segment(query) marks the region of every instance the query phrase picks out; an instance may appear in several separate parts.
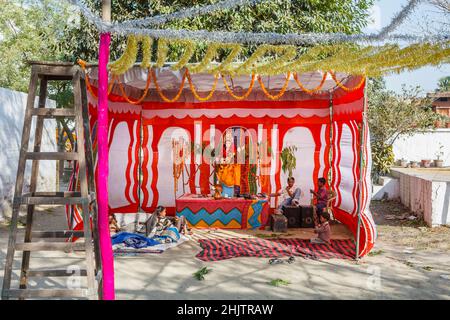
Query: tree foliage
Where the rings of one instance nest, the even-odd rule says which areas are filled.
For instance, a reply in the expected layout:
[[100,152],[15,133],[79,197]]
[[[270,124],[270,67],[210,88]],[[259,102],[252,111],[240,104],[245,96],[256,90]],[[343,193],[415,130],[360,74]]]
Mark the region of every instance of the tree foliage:
[[28,60],[57,60],[62,58],[63,56],[57,48],[59,43],[64,35],[61,31],[65,26],[70,25],[70,15],[69,6],[63,1],[60,3],[53,0],[10,0],[6,1],[0,1],[1,6],[0,15],[0,87],[4,87],[20,91],[26,91],[28,87],[30,69],[26,62]]
[[440,78],[438,82],[438,87],[437,91],[443,92],[450,91],[450,76],[445,77],[441,78]]
[[436,121],[441,120],[441,116],[434,112],[431,107],[431,99],[423,96],[420,87],[412,87],[408,88],[403,86],[401,94],[386,89],[385,83],[383,79],[370,79],[368,83],[368,95],[369,111],[368,115],[371,134],[373,154],[373,170],[374,174],[385,174],[389,172],[389,168],[395,161],[392,149],[392,145],[399,136],[409,136],[419,131],[434,128]]
[[[227,10],[223,10],[194,18],[171,22],[159,27],[193,30],[211,30],[290,33],[288,32],[341,32],[349,34],[361,32],[368,22],[368,10],[374,2],[373,0],[274,0],[260,3],[260,4]],[[167,0],[145,1],[121,0],[112,2],[112,19],[118,21],[141,18],[161,14],[174,12],[188,7],[205,5],[218,2],[215,0]],[[79,28],[66,28],[66,40],[61,45],[67,54],[66,60],[74,61],[79,58],[89,61],[97,61],[98,35],[94,27],[87,24],[86,20],[82,19]],[[112,59],[118,58],[124,49],[125,42],[122,37],[112,36],[111,53]],[[100,1],[88,0],[87,2],[96,13],[100,15]],[[200,49],[194,57],[194,62],[199,60],[202,54]],[[173,50],[172,55],[177,55],[177,51]],[[169,60],[177,57],[169,55]]]

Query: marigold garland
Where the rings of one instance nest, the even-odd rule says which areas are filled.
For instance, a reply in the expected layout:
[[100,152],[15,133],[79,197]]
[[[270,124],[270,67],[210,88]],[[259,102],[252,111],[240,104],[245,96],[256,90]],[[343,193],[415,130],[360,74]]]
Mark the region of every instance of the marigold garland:
[[[92,88],[89,77],[86,71],[86,66],[87,62],[81,59],[78,59],[77,62],[80,66],[84,72],[85,78],[86,87],[87,89],[93,97],[98,98],[98,96]],[[112,80],[108,85],[108,92],[107,90],[108,96],[111,92],[115,81],[115,77],[113,75]]]
[[285,83],[282,88],[280,92],[276,95],[271,95],[266,89],[261,77],[259,75],[258,77],[258,81],[261,88],[266,96],[272,100],[276,100],[282,97],[287,89],[288,86],[291,73],[289,72],[288,71],[286,78]]
[[255,79],[255,75],[256,74],[252,73],[251,81],[249,87],[245,93],[241,96],[239,96],[235,95],[229,86],[224,75],[221,75],[224,85],[229,94],[235,99],[237,100],[241,100],[245,99],[249,96],[252,91],[254,85]]
[[336,75],[333,71],[329,71],[330,74],[333,79],[337,85],[345,91],[347,92],[351,92],[356,90],[360,88],[364,84],[365,80],[365,76],[363,75],[361,75],[361,79],[359,83],[359,84],[352,88],[349,88],[342,84],[342,82],[337,79]]
[[214,80],[213,86],[210,92],[206,97],[202,97],[198,95],[197,91],[193,83],[188,70],[186,70],[186,73],[189,85],[192,92],[196,99],[197,99],[200,101],[208,101],[213,95],[216,89],[216,88],[218,81],[219,75],[217,72],[214,76],[215,79]]
[[326,80],[327,74],[329,73],[325,72],[323,74],[323,76],[321,81],[319,85],[316,87],[312,89],[309,89],[304,86],[300,81],[296,72],[295,73],[294,71],[293,76],[296,82],[301,89],[307,93],[311,95],[321,90]]
[[147,71],[147,79],[145,88],[142,95],[138,100],[134,101],[129,98],[126,93],[122,83],[120,81],[116,75],[119,86],[119,88],[121,92],[124,99],[129,103],[135,105],[139,104],[144,100],[147,95],[150,86],[151,80],[151,72],[150,67]]
[[174,98],[170,99],[165,96],[162,92],[159,86],[155,73],[153,68],[151,71],[152,78],[153,77],[156,90],[158,94],[165,102],[172,103],[177,101],[181,95],[184,88],[184,86],[187,74],[187,68],[185,71],[182,78],[181,83],[179,90],[175,96]]

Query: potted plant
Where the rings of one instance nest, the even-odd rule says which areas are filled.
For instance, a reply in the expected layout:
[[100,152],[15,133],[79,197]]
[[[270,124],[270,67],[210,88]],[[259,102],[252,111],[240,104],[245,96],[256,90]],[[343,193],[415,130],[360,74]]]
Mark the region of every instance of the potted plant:
[[418,168],[419,167],[419,163],[416,161],[411,161],[410,164],[411,168]]
[[443,167],[443,160],[441,158],[444,154],[443,150],[444,146],[440,143],[439,144],[439,148],[435,155],[436,155],[437,159],[434,160],[434,165],[439,168]]
[[422,167],[427,168],[428,168],[432,165],[431,164],[432,161],[428,159],[422,159],[421,162]]
[[288,172],[289,177],[292,177],[293,171],[296,167],[296,162],[295,151],[297,151],[297,147],[295,146],[288,146],[283,149],[280,156],[281,156],[282,164],[282,169],[284,173]]
[[408,166],[408,161],[406,159],[402,158],[399,162],[400,163],[400,167],[405,168]]

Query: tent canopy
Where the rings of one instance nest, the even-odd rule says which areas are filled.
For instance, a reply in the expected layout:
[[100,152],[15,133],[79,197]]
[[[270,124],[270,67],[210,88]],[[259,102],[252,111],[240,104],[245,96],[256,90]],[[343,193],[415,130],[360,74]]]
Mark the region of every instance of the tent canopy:
[[[268,165],[269,171],[259,175],[257,192],[274,193],[282,188],[288,175],[281,170],[280,153],[284,147],[294,145],[299,148],[296,152],[297,164],[294,174],[302,191],[301,203],[307,205],[310,201],[308,189],[317,187],[317,177],[329,177],[329,188],[337,192],[334,210],[335,217],[357,235],[359,213],[361,217],[360,242],[360,254],[364,255],[372,249],[376,236],[375,227],[369,209],[371,183],[370,178],[370,143],[362,115],[364,110],[364,81],[361,77],[338,74],[339,86],[333,78],[324,80],[321,90],[316,94],[307,93],[300,88],[294,79],[290,79],[285,92],[279,99],[269,99],[256,80],[251,95],[246,99],[238,101],[231,96],[221,81],[217,82],[216,90],[206,102],[199,101],[192,93],[192,88],[185,82],[179,99],[171,104],[162,100],[153,80],[146,91],[148,71],[136,66],[117,79],[110,76],[109,111],[109,164],[111,168],[109,179],[109,212],[134,212],[141,210],[152,212],[157,205],[164,205],[172,215],[175,211],[175,199],[184,192],[183,185],[179,184],[175,195],[172,173],[172,138],[183,137],[197,144],[211,144],[229,128],[235,126],[252,130],[258,142],[266,141],[274,153]],[[207,194],[211,192],[212,167],[210,163],[196,164],[195,156],[187,167],[189,180],[185,192]],[[160,92],[170,97],[175,95],[182,83],[182,74],[167,67],[154,70]],[[91,87],[88,97],[90,105],[91,127],[96,131],[98,110],[96,67],[87,71]],[[194,74],[191,78],[199,95],[205,97],[210,93],[215,77],[209,74]],[[262,77],[267,90],[274,94],[282,90],[286,75]],[[321,72],[300,74],[298,78],[305,86],[312,88],[320,85],[324,76]],[[226,80],[234,85],[235,94],[242,94],[237,87],[247,90],[250,77],[241,76]],[[139,103],[129,103],[123,94],[133,101],[143,98]],[[361,162],[360,152],[363,152],[365,161]],[[366,135],[361,139],[363,131]]]
[[[334,78],[327,72],[316,71],[299,74],[295,80],[293,73],[270,76],[261,76],[261,81],[264,85],[264,89],[272,95],[276,95],[282,90],[286,90],[278,99],[271,99],[265,93],[258,80],[254,80],[253,88],[245,101],[301,101],[314,99],[329,100],[331,95],[335,98],[341,98],[354,89],[359,88],[363,80],[361,76],[354,76],[343,73],[336,73]],[[199,96],[204,97],[214,90],[212,97],[207,102],[224,101],[237,101],[230,93],[231,90],[236,96],[242,96],[249,88],[252,82],[252,76],[218,76],[217,80],[214,75],[207,73],[190,74],[192,85]],[[153,76],[148,82],[149,70],[136,65],[120,76],[110,76],[110,83],[114,82],[111,93],[118,96],[123,96],[123,91],[129,97],[134,100],[138,99],[144,95],[148,84],[148,92],[142,102],[164,102],[158,94]],[[182,79],[187,69],[174,70],[169,66],[153,69],[159,89],[169,98],[175,97],[183,84],[183,91],[176,102],[192,103],[201,102],[193,94],[188,81]],[[98,81],[97,67],[88,68],[87,74],[93,85],[97,87]],[[313,91],[308,93],[304,89]],[[304,88],[300,87],[300,83]]]

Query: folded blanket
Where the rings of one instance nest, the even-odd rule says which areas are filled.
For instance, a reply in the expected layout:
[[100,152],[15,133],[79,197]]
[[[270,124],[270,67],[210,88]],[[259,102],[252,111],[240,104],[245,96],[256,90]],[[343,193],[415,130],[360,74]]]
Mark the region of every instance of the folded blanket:
[[122,243],[126,244],[126,246],[132,247],[137,249],[155,245],[160,244],[160,242],[156,240],[148,238],[142,235],[134,233],[125,232],[121,232],[112,236],[112,245],[114,245]]
[[177,228],[175,227],[169,227],[163,231],[161,235],[157,236],[155,236],[152,238],[160,243],[166,243],[177,242],[180,238],[180,234]]

